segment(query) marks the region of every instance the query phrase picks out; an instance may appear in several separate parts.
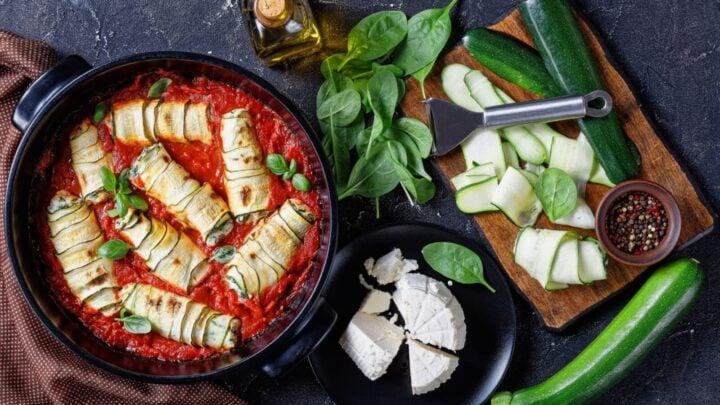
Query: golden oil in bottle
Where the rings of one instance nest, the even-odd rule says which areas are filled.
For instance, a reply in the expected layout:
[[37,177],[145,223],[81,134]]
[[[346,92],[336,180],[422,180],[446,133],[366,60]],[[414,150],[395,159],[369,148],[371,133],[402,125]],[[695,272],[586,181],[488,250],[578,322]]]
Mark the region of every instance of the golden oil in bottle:
[[307,0],[242,0],[242,9],[249,31],[252,43],[256,53],[268,64],[272,65],[293,59],[307,56],[320,50],[322,46],[319,30]]

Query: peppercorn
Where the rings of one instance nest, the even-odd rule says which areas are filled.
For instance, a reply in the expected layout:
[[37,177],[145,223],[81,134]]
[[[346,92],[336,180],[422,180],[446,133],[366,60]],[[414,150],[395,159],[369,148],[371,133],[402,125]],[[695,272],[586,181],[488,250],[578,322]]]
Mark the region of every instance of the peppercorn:
[[613,202],[607,218],[607,226],[609,239],[617,248],[627,253],[638,255],[646,253],[658,247],[665,235],[668,227],[668,220],[665,214],[665,209],[656,197],[640,191],[626,193]]

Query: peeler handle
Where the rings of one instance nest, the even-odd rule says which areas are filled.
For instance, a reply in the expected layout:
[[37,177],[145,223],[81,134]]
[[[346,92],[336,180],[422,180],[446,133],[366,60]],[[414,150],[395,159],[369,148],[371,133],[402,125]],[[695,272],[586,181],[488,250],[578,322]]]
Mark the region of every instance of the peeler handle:
[[[582,118],[586,116],[595,117],[602,117],[608,114],[612,108],[612,98],[606,91],[597,90],[582,96],[566,96],[541,100],[490,107],[485,109],[484,120],[484,126],[497,128],[541,122],[551,122],[563,120]],[[603,105],[596,107],[589,105],[597,100],[601,101]]]

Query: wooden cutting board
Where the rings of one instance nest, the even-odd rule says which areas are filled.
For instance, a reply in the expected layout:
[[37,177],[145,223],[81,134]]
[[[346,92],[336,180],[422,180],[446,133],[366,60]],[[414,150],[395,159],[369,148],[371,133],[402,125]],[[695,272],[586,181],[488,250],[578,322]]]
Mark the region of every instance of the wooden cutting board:
[[[614,97],[614,105],[625,131],[637,146],[642,156],[641,178],[654,181],[666,187],[677,199],[682,215],[682,230],[678,246],[683,246],[695,241],[713,227],[714,219],[688,177],[656,133],[622,75],[613,65],[597,37],[582,17],[576,15],[585,38],[598,63],[608,91]],[[513,243],[519,229],[498,212],[473,216],[475,221],[491,246],[507,274],[534,308],[548,329],[560,331],[584,313],[619,291],[640,275],[646,269],[627,266],[611,261],[608,270],[608,279],[588,286],[573,286],[565,290],[553,292],[546,291],[513,261]],[[537,97],[500,78],[482,66],[460,45],[440,59],[425,84],[427,97],[446,98],[440,83],[440,70],[450,63],[461,63],[482,71],[496,85],[519,101],[532,99]],[[407,94],[404,98],[401,107],[406,115],[427,122],[426,115],[418,82],[410,78],[407,83]],[[519,13],[515,11],[490,28],[505,32],[532,46],[532,38],[525,28]],[[436,160],[445,175],[449,178],[466,169],[460,148]],[[593,184],[588,184],[586,199],[591,208],[595,209],[609,188]],[[580,132],[574,121],[552,124],[560,132],[574,138]],[[566,227],[551,224],[543,214],[536,224],[536,228],[571,229]],[[580,231],[586,235],[592,235],[593,231]]]

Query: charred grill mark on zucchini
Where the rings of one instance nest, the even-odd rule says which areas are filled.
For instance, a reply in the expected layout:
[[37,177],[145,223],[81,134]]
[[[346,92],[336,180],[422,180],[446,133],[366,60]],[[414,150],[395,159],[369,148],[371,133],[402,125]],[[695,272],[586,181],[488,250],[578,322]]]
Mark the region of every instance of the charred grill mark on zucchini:
[[263,154],[254,131],[249,111],[242,109],[235,109],[222,116],[220,136],[222,143],[222,155],[225,166],[224,183],[229,205],[233,215],[238,222],[253,222],[266,215],[269,200],[270,178],[267,170],[263,164]]
[[112,169],[110,161],[110,155],[105,153],[100,143],[97,129],[87,118],[73,130],[70,140],[71,154],[73,168],[79,181],[83,198],[93,203],[103,202],[111,196],[104,190],[100,170],[102,166]]
[[[266,288],[277,282],[287,271],[294,254],[299,247],[305,234],[312,225],[315,218],[309,207],[297,200],[289,199],[274,213],[257,224],[246,238],[243,244],[232,259],[225,265],[226,279],[229,286],[243,298],[259,294]],[[290,218],[291,225],[283,216]]]
[[147,216],[137,211],[131,210],[126,218],[116,222],[116,227],[124,239],[135,248],[135,252],[145,261],[149,269],[158,277],[184,291],[188,291],[204,278],[209,270],[206,257],[190,238],[167,223]]
[[48,222],[51,234],[51,239],[57,252],[56,256],[63,269],[64,277],[70,289],[77,298],[86,305],[108,316],[115,312],[117,305],[116,293],[118,286],[114,277],[112,260],[102,258],[97,255],[97,249],[103,244],[105,240],[94,213],[88,205],[80,199],[64,191],[60,191],[52,200],[48,209]]
[[232,217],[225,201],[215,193],[209,184],[200,184],[197,180],[193,179],[183,167],[173,160],[161,144],[155,144],[145,149],[134,161],[131,170],[131,175],[135,185],[143,189],[150,196],[162,202],[174,216],[185,225],[198,231],[208,245],[214,245],[232,230]]

